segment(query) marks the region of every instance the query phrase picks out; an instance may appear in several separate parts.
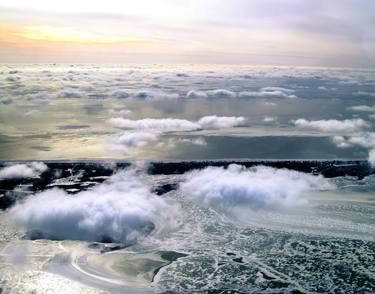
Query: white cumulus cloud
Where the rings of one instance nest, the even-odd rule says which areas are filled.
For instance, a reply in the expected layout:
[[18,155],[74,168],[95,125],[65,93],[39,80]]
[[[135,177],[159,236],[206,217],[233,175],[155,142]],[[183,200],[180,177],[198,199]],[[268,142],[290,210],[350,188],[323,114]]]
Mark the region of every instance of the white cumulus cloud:
[[48,169],[48,168],[44,163],[40,162],[31,162],[33,163],[25,164],[17,164],[9,166],[3,167],[5,168],[0,169],[0,179],[11,179],[30,178],[37,177]]
[[219,116],[213,115],[211,116],[207,116],[203,117],[197,122],[201,127],[203,129],[216,129],[227,128],[237,126],[242,124],[246,121],[244,117],[237,117],[233,116],[229,117],[225,116]]
[[107,181],[95,187],[91,190],[78,193],[73,197],[60,189],[48,190],[31,196],[21,203],[16,204],[9,212],[9,216],[12,221],[26,231],[39,231],[47,238],[66,239],[96,241],[110,240],[115,242],[130,243],[134,242],[140,237],[144,237],[152,232],[156,233],[164,230],[173,227],[175,214],[175,207],[169,204],[162,198],[151,193],[149,188],[132,170],[114,175]]
[[375,166],[375,133],[373,132],[361,132],[357,134],[350,136],[334,136],[332,139],[335,144],[340,148],[345,148],[353,146],[360,146],[365,148],[369,150],[368,159],[369,163],[373,166]]
[[121,118],[112,118],[108,120],[110,124],[118,128],[129,129],[146,130],[169,131],[190,131],[199,129],[200,125],[196,123],[187,120],[181,119],[168,118],[158,119],[147,118],[138,120],[133,120]]
[[219,116],[214,115],[203,117],[196,122],[191,121],[182,119],[168,118],[156,119],[148,118],[137,120],[133,120],[121,118],[112,118],[107,121],[115,127],[125,129],[148,130],[152,130],[161,132],[180,131],[190,131],[202,129],[212,129],[227,128],[236,126],[240,125],[245,122],[245,117],[235,117]]
[[328,181],[322,177],[284,169],[277,169],[261,166],[247,169],[238,165],[231,165],[227,168],[217,167],[209,167],[202,170],[196,170],[186,174],[185,179],[180,188],[186,195],[195,201],[206,206],[225,211],[229,211],[234,208],[286,208],[291,207],[305,203],[305,193],[312,190],[333,188]]
[[130,151],[130,149],[131,149],[144,146],[158,139],[159,135],[156,133],[141,131],[143,132],[126,132],[122,133],[114,138],[113,137],[112,144],[108,146],[108,150],[126,153]]

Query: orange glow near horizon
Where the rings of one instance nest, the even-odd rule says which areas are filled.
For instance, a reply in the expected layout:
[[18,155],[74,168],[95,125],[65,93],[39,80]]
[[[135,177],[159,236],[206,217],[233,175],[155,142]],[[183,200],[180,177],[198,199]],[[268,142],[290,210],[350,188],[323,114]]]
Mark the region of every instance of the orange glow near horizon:
[[180,63],[207,63],[324,66],[355,67],[374,67],[375,61],[375,22],[371,12],[375,7],[375,1],[367,0],[355,5],[351,3],[339,0],[329,1],[319,0],[317,5],[315,0],[300,1],[296,0],[269,1],[261,0],[235,0],[231,1],[217,0],[198,1],[142,0],[133,1],[127,0],[66,0],[62,2],[42,0],[29,1],[25,0],[0,1],[0,62],[35,62],[69,60],[73,62],[79,62],[83,59],[93,62]]
[[90,32],[78,31],[63,28],[46,26],[32,26],[28,27],[23,27],[17,32],[13,33],[13,35],[26,39],[30,40],[50,42],[59,42],[93,44],[121,44],[133,42],[143,42],[144,40],[119,36],[102,35]]

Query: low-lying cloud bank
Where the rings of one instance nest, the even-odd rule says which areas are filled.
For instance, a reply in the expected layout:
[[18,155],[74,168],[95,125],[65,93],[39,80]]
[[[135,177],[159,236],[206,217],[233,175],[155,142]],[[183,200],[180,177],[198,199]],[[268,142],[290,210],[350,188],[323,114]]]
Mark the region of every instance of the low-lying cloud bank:
[[108,181],[101,184],[88,191],[81,192],[73,196],[59,189],[48,190],[34,195],[26,199],[26,201],[18,204],[11,209],[8,214],[12,222],[27,231],[36,231],[42,234],[45,238],[96,241],[107,241],[125,243],[133,243],[139,238],[154,232],[161,232],[174,226],[174,221],[176,208],[163,199],[150,192],[150,188],[132,170],[113,175]]
[[151,130],[163,132],[178,131],[191,131],[203,129],[211,129],[228,128],[238,126],[245,122],[245,117],[234,117],[218,116],[214,115],[212,116],[207,116],[203,117],[196,122],[191,121],[182,119],[169,118],[157,119],[148,118],[137,120],[133,120],[121,118],[112,118],[108,120],[108,123],[115,127],[123,129]]
[[[367,149],[369,153],[368,158],[369,163],[373,166],[375,166],[375,132],[365,131],[363,129],[371,128],[370,124],[362,119],[356,118],[358,119],[335,120],[335,119],[311,121],[304,119],[298,119],[293,122],[298,128],[312,130],[316,130],[321,132],[333,134],[332,140],[335,145],[340,148],[346,148],[356,146],[360,146]],[[368,111],[367,106],[359,106],[351,110],[364,111]]]
[[206,91],[200,90],[191,90],[186,94],[186,98],[192,99],[217,98],[221,99],[228,98],[236,98],[237,94],[235,92],[225,89],[216,89],[214,90],[210,90]]
[[375,92],[374,92],[359,91],[355,92],[352,94],[355,96],[362,96],[375,97]]
[[248,169],[238,165],[230,165],[227,169],[220,167],[209,167],[202,170],[197,170],[186,174],[185,179],[180,188],[186,195],[195,201],[206,206],[216,209],[231,212],[232,209],[242,208],[261,209],[268,209],[288,208],[300,205],[306,203],[305,193],[312,190],[325,189],[334,188],[326,179],[322,177],[284,169],[276,169],[268,167],[260,166]]
[[186,97],[191,99],[198,98],[202,99],[207,98],[248,98],[252,97],[259,98],[296,98],[298,97],[294,94],[295,90],[279,87],[265,87],[255,91],[244,91],[237,93],[233,91],[225,89],[207,90],[209,91],[197,90],[190,90],[186,95]]
[[154,90],[156,89],[150,90],[152,89],[146,89],[148,90],[144,90],[133,93],[132,97],[137,98],[149,100],[174,100],[179,98],[179,95],[174,93],[167,93],[163,91],[159,90]]
[[348,108],[349,110],[361,112],[375,112],[375,105],[371,106],[365,105],[359,105],[357,106],[353,106]]
[[302,129],[315,130],[323,132],[331,132],[350,133],[359,131],[370,126],[368,123],[362,119],[354,119],[338,120],[334,119],[310,121],[310,120],[300,118],[294,121],[293,122],[295,126]]
[[12,179],[31,178],[40,176],[43,172],[45,172],[48,168],[44,163],[38,162],[31,162],[33,163],[25,164],[17,164],[5,167],[1,169],[0,170],[0,179]]
[[283,98],[288,98],[292,99],[298,97],[294,94],[295,90],[279,87],[264,87],[257,91],[243,91],[238,94],[239,98],[256,97],[266,97],[270,98],[274,97]]
[[206,91],[206,93],[208,98],[234,98],[236,97],[236,93],[232,91],[225,89],[214,89],[216,90],[212,90]]
[[368,160],[371,165],[375,167],[375,133],[373,132],[362,132],[352,136],[334,136],[333,138],[333,142],[340,148],[345,148],[355,146],[360,146],[365,148],[369,150]]
[[147,89],[134,92],[131,92],[127,90],[123,89],[115,89],[110,95],[110,97],[112,97],[120,99],[124,99],[131,98],[147,100],[155,101],[160,100],[171,100],[178,99],[179,95],[175,93],[167,93],[159,89]]

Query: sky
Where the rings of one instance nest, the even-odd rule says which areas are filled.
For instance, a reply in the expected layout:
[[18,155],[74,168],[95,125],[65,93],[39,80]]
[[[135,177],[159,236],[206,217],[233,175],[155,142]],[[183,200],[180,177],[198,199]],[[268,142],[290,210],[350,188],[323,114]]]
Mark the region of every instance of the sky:
[[69,0],[59,1],[37,0],[0,0],[0,62],[9,63],[19,62],[26,63],[53,62],[72,63],[172,63],[269,65],[302,66],[375,67],[375,1],[371,0],[236,0],[139,0],[135,1],[129,0]]

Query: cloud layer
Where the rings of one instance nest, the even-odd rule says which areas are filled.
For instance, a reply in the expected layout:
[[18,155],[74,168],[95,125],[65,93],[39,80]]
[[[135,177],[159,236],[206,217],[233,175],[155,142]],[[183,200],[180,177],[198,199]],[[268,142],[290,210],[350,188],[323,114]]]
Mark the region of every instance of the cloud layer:
[[137,120],[133,120],[121,118],[112,118],[108,120],[110,124],[118,128],[127,129],[149,130],[166,131],[190,131],[199,129],[200,125],[187,120],[179,119],[166,118],[160,119],[155,119],[149,118]]
[[[155,119],[148,118],[137,120],[133,120],[121,118],[112,118],[107,121],[116,128],[131,130],[119,134],[112,137],[111,143],[107,146],[107,150],[126,153],[135,148],[144,146],[152,142],[158,141],[163,133],[170,132],[179,132],[192,131],[206,129],[221,129],[239,126],[245,122],[245,117],[229,117],[212,115],[214,116],[206,116],[195,122],[187,120],[171,118]],[[181,143],[187,143],[204,146],[207,143],[201,139],[196,139],[192,140],[186,139],[175,139],[171,138],[166,142],[158,142],[157,146],[165,148],[172,148]]]
[[359,106],[355,106],[349,107],[349,110],[363,112],[375,112],[375,105],[371,106],[365,105],[357,105]]
[[298,97],[294,94],[295,90],[279,87],[265,87],[263,88],[262,88],[258,91],[244,91],[240,92],[238,96],[241,98],[254,97],[263,97],[270,98],[274,97],[279,98],[296,98]]
[[369,153],[368,160],[371,165],[375,167],[375,133],[373,132],[360,132],[360,133],[350,136],[334,136],[332,139],[335,144],[339,147],[341,148],[345,148],[353,146],[360,146],[365,148],[369,150]]
[[150,130],[162,132],[179,131],[192,131],[202,129],[211,129],[228,128],[238,126],[246,122],[244,117],[234,117],[218,116],[214,115],[212,116],[207,116],[203,117],[196,122],[191,121],[182,119],[168,118],[156,119],[148,118],[137,120],[133,120],[121,118],[112,118],[107,121],[115,127],[125,129]]
[[315,130],[323,132],[331,132],[350,133],[362,130],[363,128],[367,128],[369,126],[367,122],[361,119],[357,119],[335,120],[335,119],[311,121],[301,118],[293,121],[294,125],[302,129]]

